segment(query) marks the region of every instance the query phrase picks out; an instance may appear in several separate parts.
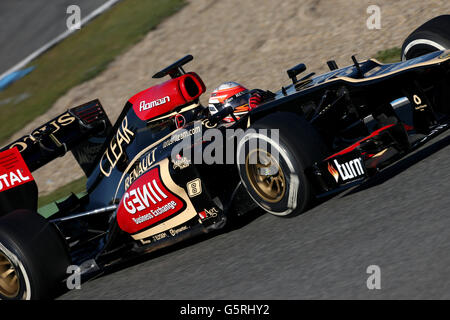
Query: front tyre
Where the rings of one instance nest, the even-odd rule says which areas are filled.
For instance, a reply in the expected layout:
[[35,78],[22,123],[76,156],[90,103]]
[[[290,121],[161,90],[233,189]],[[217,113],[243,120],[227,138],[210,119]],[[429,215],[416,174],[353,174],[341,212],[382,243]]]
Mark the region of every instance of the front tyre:
[[441,15],[430,20],[411,33],[404,42],[402,46],[402,60],[404,61],[412,59],[432,52],[450,49],[450,15]]
[[262,209],[276,216],[294,216],[303,212],[310,203],[314,192],[304,170],[324,156],[325,150],[323,143],[315,130],[304,118],[292,113],[283,113],[279,112],[266,117],[257,122],[248,129],[238,144],[237,149],[238,169],[241,180],[250,196]]

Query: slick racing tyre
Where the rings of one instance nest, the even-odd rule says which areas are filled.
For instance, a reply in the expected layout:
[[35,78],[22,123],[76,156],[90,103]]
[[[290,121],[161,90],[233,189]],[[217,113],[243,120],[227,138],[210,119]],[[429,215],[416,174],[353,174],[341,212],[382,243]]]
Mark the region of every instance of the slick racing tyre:
[[403,61],[411,59],[436,51],[445,50],[450,49],[450,15],[442,15],[430,20],[411,33],[404,42],[402,48],[402,59]]
[[313,194],[313,189],[304,171],[316,161],[322,160],[326,153],[326,148],[314,127],[303,118],[293,113],[278,112],[259,120],[248,129],[238,143],[237,150],[237,162],[240,178],[250,196],[262,209],[276,216],[294,216],[303,212],[311,201]]
[[4,216],[0,220],[0,299],[11,300],[50,299],[59,290],[61,281],[65,278],[67,268],[70,264],[70,259],[62,239],[57,232],[55,228],[42,217],[34,212],[26,210],[17,210]]

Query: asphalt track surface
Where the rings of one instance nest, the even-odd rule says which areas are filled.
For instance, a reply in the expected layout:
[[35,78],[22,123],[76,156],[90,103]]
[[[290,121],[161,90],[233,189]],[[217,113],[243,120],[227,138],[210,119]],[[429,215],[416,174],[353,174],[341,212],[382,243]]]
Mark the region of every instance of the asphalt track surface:
[[101,6],[106,0],[0,0],[0,75],[18,63],[32,53],[67,30],[66,24],[66,20],[69,16],[66,12],[67,7],[74,4],[80,6],[82,18]]
[[[340,195],[320,204],[302,215],[291,219],[285,219],[258,213],[237,225],[233,230],[199,239],[173,249],[150,255],[112,273],[83,284],[80,290],[69,291],[59,299],[383,299],[450,299],[450,133],[434,140],[404,160],[390,167],[375,179],[363,185],[353,192]],[[369,276],[366,272],[369,265],[378,265],[381,270],[381,290],[368,290],[366,282]]]

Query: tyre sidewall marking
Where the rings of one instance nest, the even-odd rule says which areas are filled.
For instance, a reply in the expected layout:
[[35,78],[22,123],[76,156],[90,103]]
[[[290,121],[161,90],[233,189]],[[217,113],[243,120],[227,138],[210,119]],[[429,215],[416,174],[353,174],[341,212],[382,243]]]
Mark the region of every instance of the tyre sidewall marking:
[[244,181],[239,161],[242,148],[244,144],[252,139],[260,139],[264,140],[274,148],[275,148],[282,157],[284,161],[288,167],[290,171],[289,178],[290,176],[289,189],[288,200],[287,205],[288,209],[282,212],[275,212],[271,210],[264,205],[254,197],[250,191],[245,183],[243,183],[244,187],[247,189],[250,196],[253,200],[256,203],[265,210],[271,214],[281,216],[285,216],[292,212],[297,206],[297,199],[299,183],[299,179],[297,175],[293,164],[288,156],[287,152],[281,145],[274,143],[274,141],[265,135],[262,135],[258,133],[248,133],[240,140],[237,146],[237,158],[238,162],[237,165],[241,181],[245,182]]
[[402,59],[405,60],[406,60],[406,56],[408,52],[413,46],[420,45],[427,45],[435,48],[439,50],[447,50],[443,46],[436,42],[428,39],[417,39],[412,41],[405,47]]
[[29,278],[25,268],[22,262],[18,259],[16,255],[9,250],[2,244],[0,242],[0,251],[4,253],[16,267],[18,266],[20,270],[19,279],[20,282],[22,282],[20,278],[23,278],[25,285],[25,289],[24,293],[25,295],[24,299],[26,300],[30,300],[31,298],[31,287]]

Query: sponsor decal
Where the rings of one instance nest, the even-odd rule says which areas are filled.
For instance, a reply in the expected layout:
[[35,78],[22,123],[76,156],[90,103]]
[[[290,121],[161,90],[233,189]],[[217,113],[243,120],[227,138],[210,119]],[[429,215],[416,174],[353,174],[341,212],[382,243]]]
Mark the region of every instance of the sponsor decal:
[[414,94],[413,99],[415,106],[415,110],[420,111],[425,111],[425,110],[428,106],[426,104],[422,104],[422,101],[420,97]]
[[382,69],[380,66],[378,66],[374,68],[365,73],[364,77],[365,75],[365,77],[369,77],[378,72]]
[[191,199],[192,198],[201,194],[202,193],[201,180],[198,178],[187,183],[187,187],[188,195]]
[[21,170],[19,169],[18,169],[5,174],[0,175],[0,191],[3,191],[4,188],[7,189],[11,188],[18,185],[22,184],[25,182],[30,180],[30,176],[26,175],[24,176]]
[[109,146],[102,156],[100,162],[99,166],[102,173],[107,177],[109,177],[112,171],[117,164],[119,160],[122,156],[124,151],[124,148],[130,144],[133,136],[136,134],[128,128],[128,121],[126,116],[121,125],[117,130],[116,135],[111,140]]
[[334,168],[329,162],[328,164],[328,169],[330,173],[334,178],[336,182],[337,183],[339,179],[339,174],[337,170],[335,169]]
[[162,232],[162,233],[157,234],[153,236],[152,237],[153,241],[157,241],[167,238],[168,236],[166,232]]
[[30,172],[18,150],[18,148],[13,148],[0,153],[0,192],[8,190],[26,183],[34,180]]
[[[147,221],[176,208],[177,204],[173,201],[170,202],[160,207],[156,207],[155,209],[148,213],[144,215],[132,219],[137,225]],[[135,202],[137,202],[142,206],[143,201],[142,203],[140,200],[145,201],[143,197],[137,197],[135,192],[134,196],[136,197],[131,201]],[[129,202],[128,204],[134,209],[131,210],[136,210],[136,208]],[[125,205],[126,210],[130,212],[128,206],[128,209]],[[147,207],[142,207],[144,209]],[[144,185],[144,189],[145,191],[145,187]],[[150,184],[149,187],[150,189]],[[138,209],[140,208],[139,206]]]
[[216,128],[218,125],[218,123],[211,124],[211,122],[207,119],[206,119],[202,121],[202,125],[203,125],[208,129]]
[[176,157],[176,160],[173,161],[173,168],[174,170],[178,168],[179,170],[184,169],[190,166],[191,161],[185,157],[182,157],[182,156],[178,154]]
[[179,228],[173,228],[169,230],[169,232],[171,235],[172,236],[176,236],[180,233],[189,229],[189,227],[185,225],[186,226],[183,226]]
[[198,214],[200,218],[200,222],[208,219],[217,217],[217,216],[219,212],[217,208],[213,207],[212,208],[208,210],[209,209],[204,209],[204,211],[198,213]]
[[212,104],[211,105],[210,103],[208,107],[211,114],[214,114],[218,112],[217,108]]
[[[67,126],[74,122],[77,119],[68,112],[56,118],[48,123],[37,129],[27,136],[23,137],[14,143],[9,147],[11,149],[17,147],[20,152],[22,152],[27,149],[28,145],[37,142],[37,137],[45,133],[51,135],[55,134],[57,132],[63,127]],[[56,140],[56,137],[52,137]]]
[[78,145],[75,149],[71,149],[74,154],[80,165],[88,165],[92,163],[96,158],[102,147],[102,144],[90,143],[89,141],[86,143]]
[[118,208],[117,219],[120,228],[126,232],[131,233],[135,233],[152,225],[168,217],[178,213],[184,210],[185,204],[183,200],[168,190],[160,179],[159,166],[144,174],[134,182],[123,196]]
[[180,233],[189,229],[189,226],[185,225],[184,226],[177,228],[172,228],[167,231],[168,232],[163,232],[146,239],[141,239],[140,242],[145,245],[152,243],[152,241],[155,242],[166,238],[169,236],[168,233],[173,237],[177,236]]
[[449,124],[442,124],[436,127],[432,130],[431,131],[428,135],[421,139],[420,142],[422,142],[426,141],[431,137],[443,130],[449,127]]
[[175,114],[174,121],[176,125],[177,129],[184,127],[186,123],[185,117],[181,114],[177,114],[176,116]]
[[165,148],[173,144],[191,136],[198,133],[201,133],[201,126],[197,126],[196,124],[196,126],[188,130],[182,130],[180,133],[172,135],[171,138],[163,142],[163,148]]
[[140,242],[144,245],[151,244],[152,242],[150,238],[146,238],[148,239],[141,239]]
[[165,104],[168,102],[170,102],[170,98],[169,96],[165,96],[165,97],[155,100],[152,101],[147,103],[145,100],[142,100],[139,105],[139,111],[145,111],[153,108],[157,106]]
[[337,182],[339,181],[339,178],[341,178],[343,182],[355,179],[364,176],[365,174],[362,161],[359,157],[348,162],[340,163],[335,159],[333,160],[334,166],[330,163],[328,163],[328,170]]
[[373,155],[372,158],[376,158],[381,156],[388,151],[388,148],[387,148],[383,150],[378,153]]
[[157,148],[155,148],[142,159],[141,160],[134,168],[129,174],[129,176],[125,179],[124,186],[125,190],[127,190],[132,183],[143,174],[149,170],[151,166],[155,161],[155,152]]

